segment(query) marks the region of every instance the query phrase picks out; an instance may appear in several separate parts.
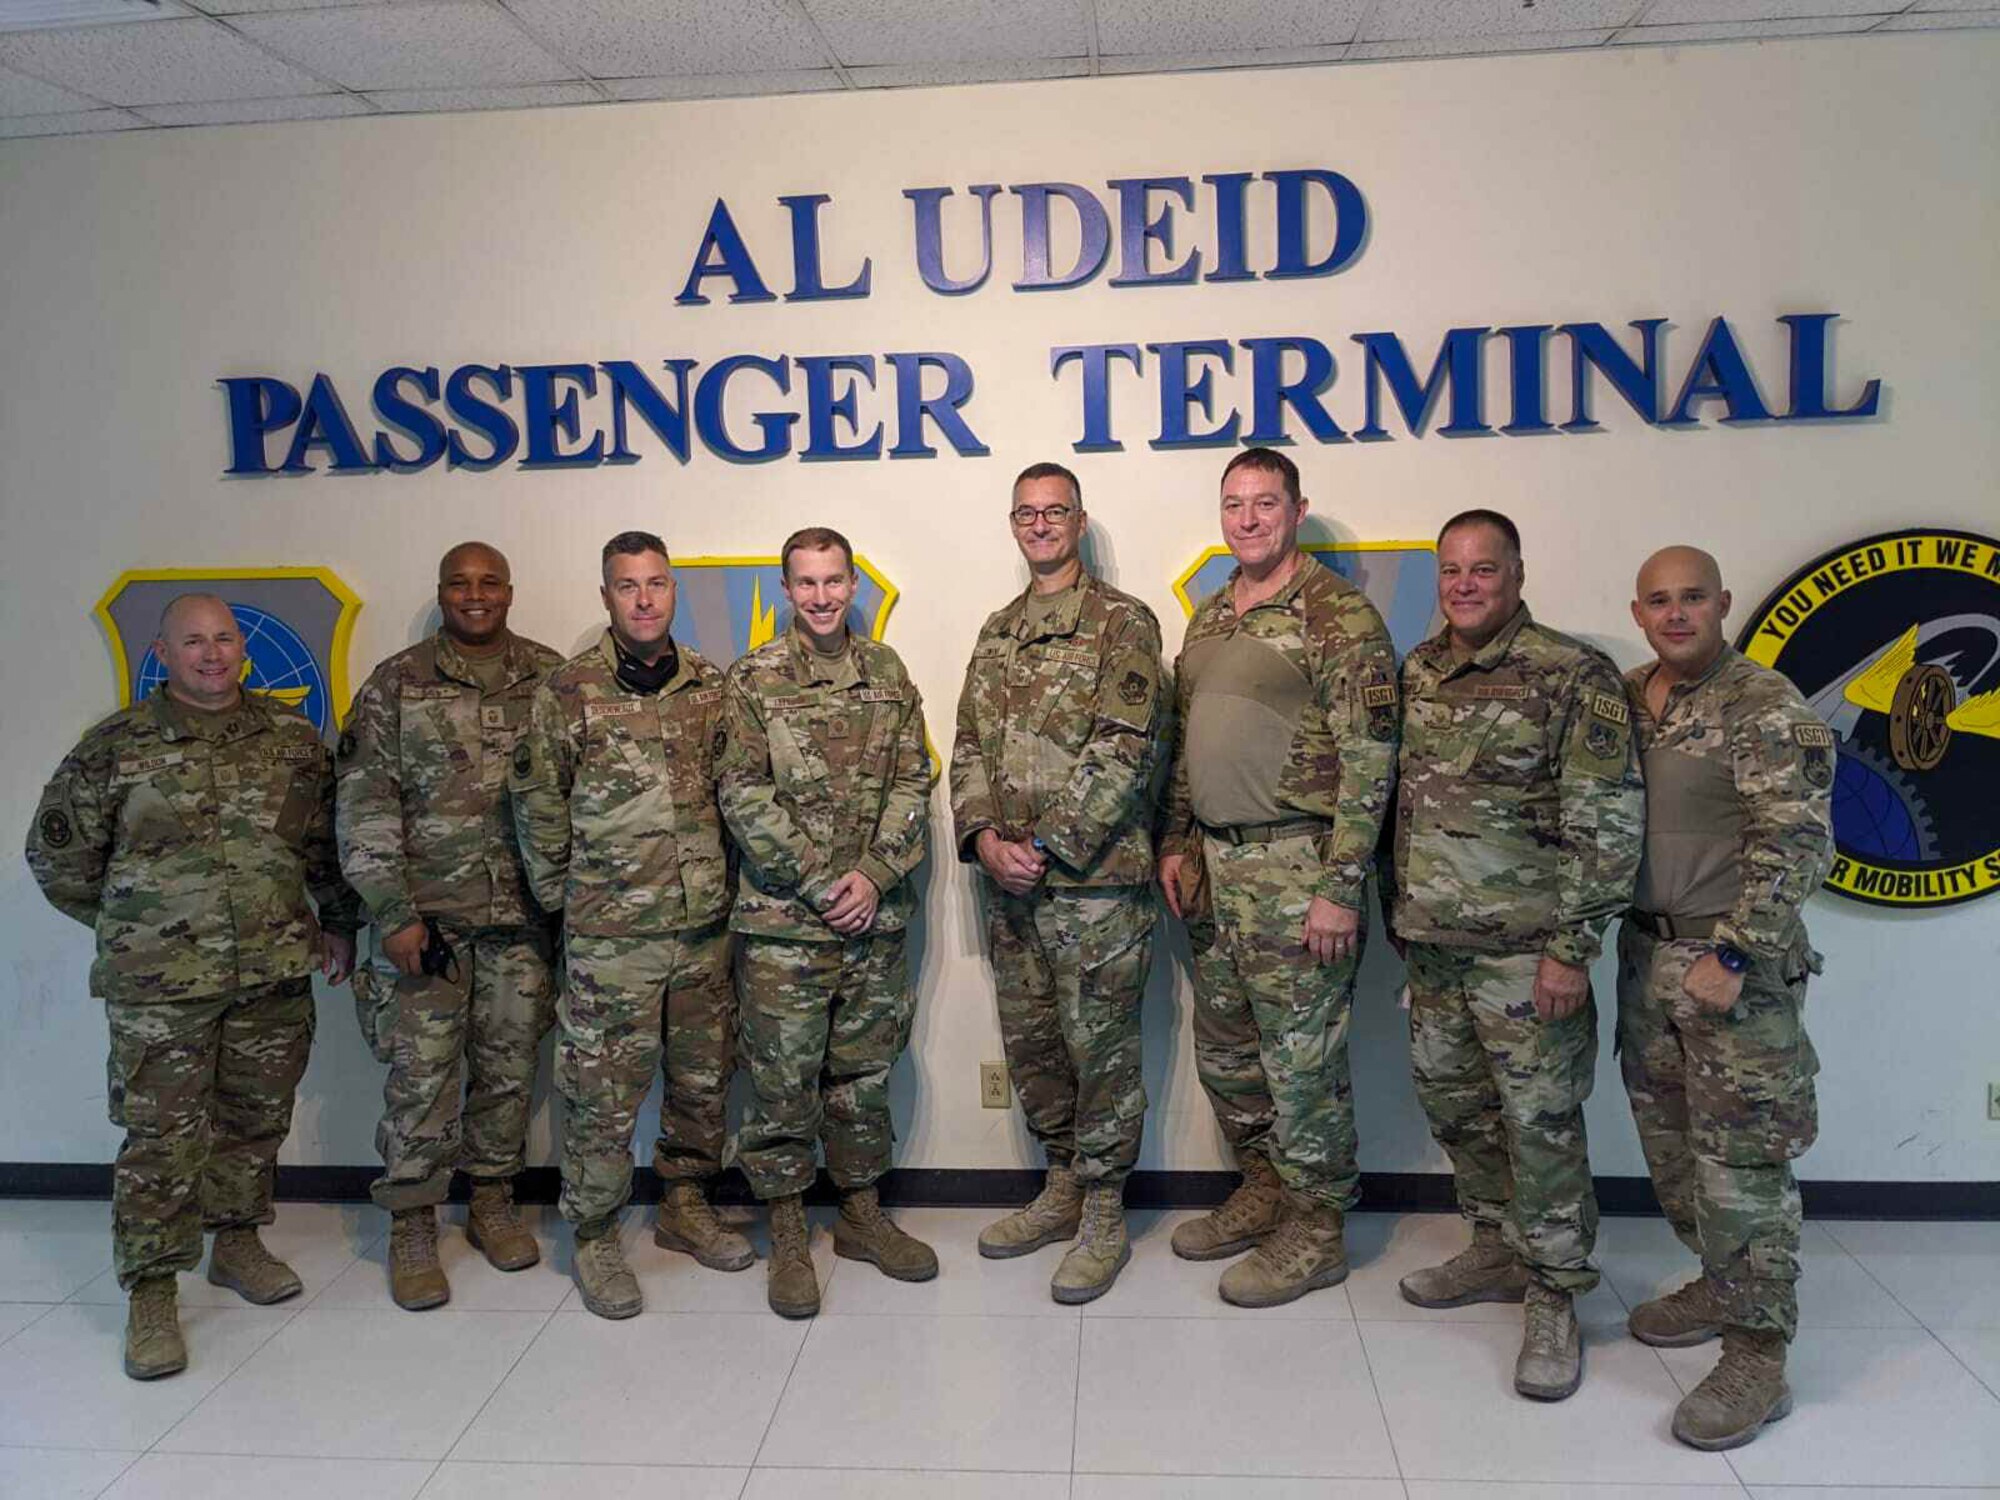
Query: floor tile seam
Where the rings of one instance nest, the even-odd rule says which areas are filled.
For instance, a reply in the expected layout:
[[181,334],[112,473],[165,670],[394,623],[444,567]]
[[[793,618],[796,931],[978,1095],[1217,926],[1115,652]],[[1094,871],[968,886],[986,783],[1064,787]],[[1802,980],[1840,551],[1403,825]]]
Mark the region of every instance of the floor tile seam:
[[[99,1489],[94,1492],[90,1500],[99,1500],[117,1486],[128,1473],[148,1455],[144,1453],[131,1453],[128,1462]],[[124,1452],[127,1450],[113,1450],[119,1452]]]
[[4,1338],[0,1338],[0,1349],[4,1349],[13,1340],[37,1325],[58,1308],[69,1304],[62,1302],[44,1304],[34,1303],[20,1303],[14,1305],[39,1306],[42,1310],[27,1322],[21,1325]]
[[[808,1346],[821,1320],[817,1314],[808,1321],[785,1376],[773,1401],[757,1445],[746,1467],[743,1485],[738,1493],[739,1499],[746,1494],[756,1471],[759,1460]],[[833,1280],[829,1273],[828,1284]]]
[[1377,1405],[1377,1410],[1390,1446],[1392,1460],[1396,1466],[1396,1477],[1403,1486],[1407,1500],[1408,1492],[1408,1481],[1388,1413],[1386,1402],[1382,1396],[1373,1367],[1365,1333],[1357,1316],[1355,1326],[1357,1340]]
[[1860,1255],[1849,1249],[1834,1233],[1830,1226],[1821,1225],[1825,1232],[1860,1269],[1865,1276],[1872,1282],[1919,1327],[1929,1330],[1929,1325],[1901,1300],[1891,1288]]
[[1937,1330],[1919,1323],[1924,1332],[1937,1344],[1977,1383],[1998,1401],[2000,1401],[2000,1390],[1987,1380],[1963,1358]]
[[533,1334],[524,1344],[471,1416],[453,1437],[450,1444],[438,1458],[440,1464],[451,1459],[468,1434],[529,1353],[546,1333],[556,1317],[555,1309],[550,1309],[543,1317],[542,1321]]
[[417,1488],[412,1493],[412,1500],[421,1500],[425,1492],[434,1483],[444,1464],[444,1459],[438,1459],[432,1463],[431,1468]]
[[1072,1429],[1069,1460],[1069,1491],[1074,1492],[1077,1467],[1077,1449],[1080,1431],[1081,1372],[1082,1345],[1084,1333],[1083,1319],[1080,1308],[1076,1326],[1075,1360],[1073,1366],[1072,1413]]
[[[160,1446],[182,1425],[188,1421],[274,1339],[304,1312],[304,1305],[286,1307],[281,1304],[278,1308],[252,1307],[251,1311],[283,1311],[285,1316],[261,1339],[238,1360],[176,1420],[167,1426],[144,1451],[146,1455],[160,1450]],[[231,1308],[209,1309],[209,1311],[239,1311]]]
[[[1078,1477],[1105,1478],[1239,1480],[1300,1480],[1304,1481],[1357,1480],[1392,1481],[1407,1486],[1408,1480],[1398,1473],[1289,1469],[1279,1470],[1238,1471],[1169,1469],[1155,1470],[1107,1469],[1078,1469]],[[1486,1483],[1484,1475],[1469,1482]],[[1009,1471],[975,1471],[980,1472],[1013,1472]],[[1447,1480],[1434,1482],[1459,1482]]]
[[[925,1474],[970,1473],[1056,1478],[1064,1477],[1068,1471],[1062,1469],[951,1465],[905,1465],[872,1462],[864,1464],[841,1465],[782,1463],[765,1463],[754,1466],[761,1473],[804,1473],[849,1474],[857,1472]],[[732,1465],[716,1465],[711,1467],[736,1467]]]

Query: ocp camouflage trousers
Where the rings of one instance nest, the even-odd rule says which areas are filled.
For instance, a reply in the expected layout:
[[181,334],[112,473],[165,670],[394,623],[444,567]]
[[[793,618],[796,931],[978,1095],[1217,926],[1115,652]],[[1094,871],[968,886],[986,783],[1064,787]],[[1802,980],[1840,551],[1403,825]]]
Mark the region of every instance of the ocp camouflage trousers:
[[107,1002],[110,1045],[108,1080],[109,1119],[126,1131],[115,1165],[113,1201],[114,1266],[120,1287],[128,1290],[141,1279],[195,1269],[202,1257],[202,1230],[271,1223],[275,1157],[289,1131],[296,1089],[307,1064],[316,1021],[309,979],[302,977],[236,991],[208,1000],[159,1003]]
[[724,921],[689,931],[630,937],[565,936],[567,984],[558,1006],[557,1087],[564,1101],[561,1212],[586,1238],[603,1231],[631,1194],[633,1136],[639,1111],[657,1069],[664,1072],[661,1124],[653,1165],[665,1178],[706,1178],[721,1170],[727,1093],[735,1065],[736,999],[730,976],[731,939]]
[[1711,942],[1657,940],[1626,922],[1619,938],[1619,1040],[1623,1079],[1657,1196],[1678,1237],[1702,1259],[1704,1273],[1721,1300],[1730,1326],[1795,1336],[1802,1206],[1790,1162],[1812,1146],[1819,1127],[1814,1083],[1819,1061],[1802,1023],[1808,974],[1803,939],[1780,960],[1755,959],[1736,1005],[1726,1013],[1707,1012],[1683,991],[1685,975]]
[[1457,1203],[1468,1221],[1495,1226],[1543,1285],[1580,1294],[1596,1286],[1600,1273],[1591,1261],[1598,1221],[1582,1106],[1594,1086],[1598,1022],[1593,995],[1569,1018],[1544,1022],[1536,1012],[1532,993],[1540,954],[1494,955],[1413,942],[1407,948],[1414,1086],[1435,1138],[1452,1162]]
[[1359,1176],[1348,1048],[1353,988],[1360,952],[1333,964],[1318,964],[1303,944],[1303,923],[1323,871],[1313,836],[1304,835],[1237,847],[1208,837],[1204,848],[1212,890],[1213,918],[1190,924],[1195,993],[1193,1028],[1198,1072],[1222,1131],[1237,1155],[1253,1151],[1267,1155],[1287,1188],[1302,1199],[1345,1210],[1359,1198]]
[[1070,1166],[1083,1181],[1121,1184],[1138,1157],[1146,1103],[1141,1074],[1140,1002],[1150,968],[1156,912],[1151,888],[1037,889],[1026,897],[1012,897],[992,886],[989,895],[989,942],[996,983],[998,1013],[1010,1078],[1030,1129],[1053,1165]]
[[901,931],[828,942],[801,942],[745,935],[739,956],[742,1050],[754,1091],[739,1133],[736,1156],[758,1198],[767,1201],[808,1190],[815,1178],[815,1143],[823,1143],[828,1174],[843,1190],[873,1184],[892,1163],[893,1131],[888,1098],[888,1074],[908,1043],[916,1002],[907,975],[905,937]]
[[370,962],[354,974],[355,1001],[365,1037],[378,1060],[389,1065],[376,1141],[385,1169],[369,1188],[375,1204],[392,1211],[444,1202],[454,1167],[482,1181],[510,1178],[522,1169],[541,1039],[553,1022],[557,987],[552,968],[553,936],[540,928],[467,931],[444,927],[458,960],[458,978],[402,975],[380,951],[378,936]]

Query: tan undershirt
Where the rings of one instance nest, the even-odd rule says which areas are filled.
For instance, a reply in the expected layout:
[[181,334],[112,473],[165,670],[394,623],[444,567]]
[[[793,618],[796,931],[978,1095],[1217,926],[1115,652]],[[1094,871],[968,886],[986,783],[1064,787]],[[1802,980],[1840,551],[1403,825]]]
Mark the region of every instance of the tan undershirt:
[[1280,821],[1289,816],[1278,806],[1278,787],[1301,716],[1313,691],[1306,675],[1272,647],[1240,631],[1234,635],[1201,641],[1188,649],[1183,664],[1190,686],[1186,748],[1190,796],[1196,817],[1209,826],[1243,826]]

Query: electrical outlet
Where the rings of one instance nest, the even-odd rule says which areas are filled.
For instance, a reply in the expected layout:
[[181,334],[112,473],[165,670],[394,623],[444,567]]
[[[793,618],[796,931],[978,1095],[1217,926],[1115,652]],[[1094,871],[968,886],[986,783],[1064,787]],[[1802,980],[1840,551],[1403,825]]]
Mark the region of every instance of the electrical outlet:
[[1989,1121],[2000,1121],[2000,1082],[1991,1082],[1989,1086],[1987,1109]]
[[1001,1062],[987,1062],[980,1065],[980,1082],[981,1104],[984,1108],[1004,1109],[1010,1106],[1010,1088],[1005,1064]]

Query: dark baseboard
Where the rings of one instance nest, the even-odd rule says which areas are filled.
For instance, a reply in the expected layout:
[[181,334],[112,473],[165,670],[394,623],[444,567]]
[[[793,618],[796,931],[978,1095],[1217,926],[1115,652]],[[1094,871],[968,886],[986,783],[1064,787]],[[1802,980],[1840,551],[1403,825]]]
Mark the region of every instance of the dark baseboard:
[[[2000,1182],[1932,1182],[1805,1181],[1800,1184],[1807,1215],[1818,1218],[1918,1220],[2000,1220]],[[1040,1187],[1041,1172],[1027,1169],[905,1168],[892,1171],[881,1185],[883,1200],[893,1206],[1003,1207],[1023,1203]],[[112,1168],[103,1164],[0,1162],[0,1198],[109,1199]],[[1128,1182],[1126,1199],[1133,1209],[1209,1208],[1223,1200],[1237,1181],[1234,1173],[1219,1171],[1135,1171]],[[1450,1177],[1433,1173],[1363,1173],[1363,1210],[1448,1213],[1455,1210]],[[365,1202],[376,1169],[362,1166],[280,1166],[277,1197],[291,1201]],[[1601,1213],[1621,1216],[1658,1214],[1658,1205],[1647,1178],[1602,1175],[1594,1180]],[[533,1166],[516,1179],[516,1196],[525,1203],[555,1203],[560,1185],[556,1168]],[[733,1205],[754,1201],[741,1175],[732,1169],[717,1183],[716,1200]],[[632,1197],[643,1204],[658,1201],[661,1185],[650,1167],[636,1170]],[[834,1202],[833,1190],[823,1176],[811,1196],[815,1202]],[[462,1178],[455,1184],[453,1197],[462,1201],[467,1188]]]

